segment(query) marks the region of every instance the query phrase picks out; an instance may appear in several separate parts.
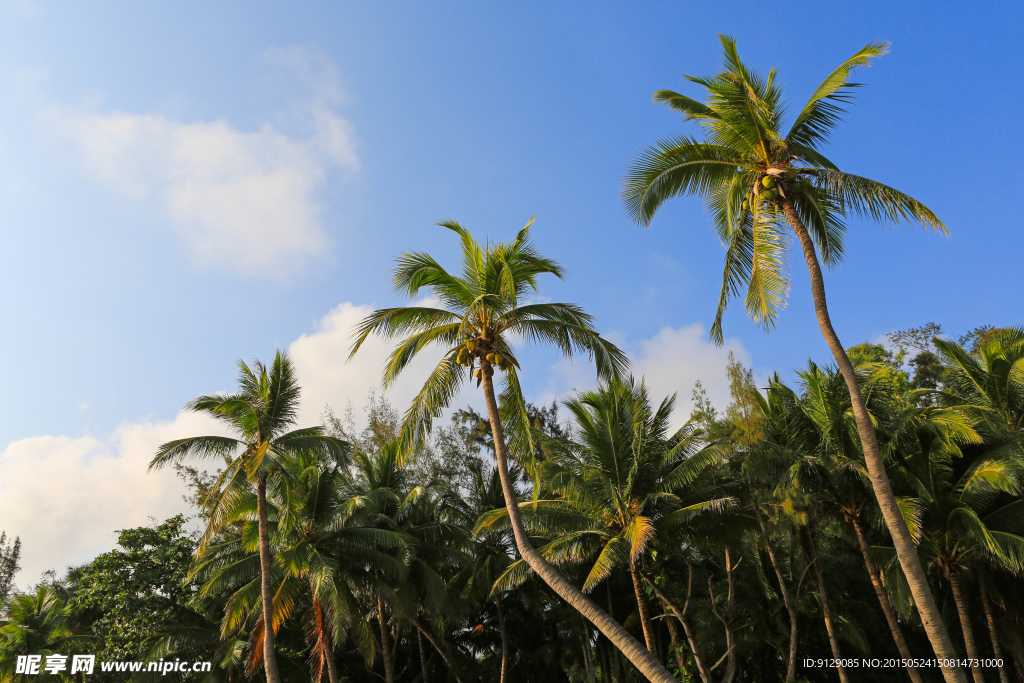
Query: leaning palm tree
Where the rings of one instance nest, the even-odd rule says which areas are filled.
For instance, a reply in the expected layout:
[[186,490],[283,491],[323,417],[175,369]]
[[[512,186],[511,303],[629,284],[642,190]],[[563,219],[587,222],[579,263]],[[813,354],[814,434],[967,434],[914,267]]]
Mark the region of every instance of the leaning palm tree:
[[[389,357],[382,381],[386,389],[422,350],[434,346],[444,354],[405,415],[401,439],[405,452],[412,452],[437,415],[449,404],[466,380],[474,377],[483,389],[503,491],[516,544],[524,560],[550,588],[587,618],[653,682],[675,680],[654,655],[562,575],[533,547],[521,516],[508,460],[510,450],[529,466],[534,454],[528,417],[519,382],[519,366],[511,342],[521,339],[555,344],[565,355],[584,350],[596,363],[598,376],[609,379],[620,377],[628,364],[624,354],[595,331],[592,318],[576,305],[564,303],[531,303],[526,299],[537,290],[538,277],[547,273],[561,278],[564,270],[554,261],[539,254],[528,237],[532,219],[511,242],[481,245],[459,224],[451,220],[440,223],[460,236],[462,255],[461,273],[452,275],[426,253],[412,252],[399,257],[394,277],[395,290],[411,299],[425,291],[436,296],[441,306],[412,306],[377,310],[361,322],[351,352],[353,356],[372,333],[388,339],[405,336]],[[492,378],[497,368],[504,376],[500,409]]]
[[[702,195],[727,250],[723,285],[711,337],[722,343],[722,317],[729,299],[745,290],[745,307],[755,322],[770,330],[785,300],[789,284],[786,274],[786,227],[794,232],[807,264],[818,323],[853,397],[853,410],[872,486],[935,654],[942,659],[957,658],[886,472],[880,448],[851,363],[833,327],[827,306],[820,262],[831,267],[841,262],[847,214],[892,222],[909,221],[946,231],[938,217],[919,201],[880,182],[841,171],[819,149],[842,117],[855,85],[850,80],[851,72],[887,52],[887,43],[870,43],[828,75],[797,115],[788,133],[782,131],[785,103],[773,69],[766,78],[750,70],[740,59],[733,38],[721,36],[725,58],[725,71],[708,78],[686,77],[707,90],[706,104],[672,91],[657,91],[653,98],[682,113],[686,121],[698,121],[707,132],[704,140],[683,136],[666,139],[643,151],[633,163],[624,181],[623,197],[630,216],[646,227],[660,206],[671,197],[691,194]],[[966,682],[966,676],[959,667],[942,670],[947,681]]]
[[213,487],[214,499],[207,501],[210,519],[199,548],[204,549],[214,535],[230,518],[230,512],[239,498],[251,491],[253,481],[256,486],[261,592],[263,616],[263,662],[268,683],[281,683],[275,649],[272,566],[267,505],[268,479],[282,475],[281,464],[289,452],[321,453],[342,463],[347,457],[348,447],[345,442],[323,434],[322,427],[303,428],[285,432],[295,421],[300,391],[290,360],[284,352],[278,351],[270,368],[257,360],[252,367],[239,360],[238,392],[230,395],[220,394],[200,396],[186,404],[186,408],[194,412],[205,413],[224,423],[235,433],[236,437],[212,436],[190,437],[169,442],[161,446],[148,467],[154,469],[192,458],[229,458],[229,463]]
[[[689,425],[671,435],[668,427],[675,399],[672,395],[653,408],[646,386],[631,379],[583,392],[564,404],[575,420],[576,440],[551,440],[549,460],[544,463],[545,480],[553,498],[533,501],[527,508],[530,525],[554,540],[539,549],[548,559],[560,564],[584,563],[589,570],[582,589],[589,592],[620,568],[628,569],[632,580],[641,628],[648,650],[655,650],[654,625],[647,606],[643,565],[654,545],[670,536],[685,536],[685,525],[702,512],[715,513],[732,506],[735,500],[715,488],[693,490],[692,483],[720,459],[720,448],[702,445]],[[505,509],[494,510],[480,518],[476,531],[501,527],[509,520]],[[502,584],[513,584],[519,571],[518,563],[511,565],[500,580]]]

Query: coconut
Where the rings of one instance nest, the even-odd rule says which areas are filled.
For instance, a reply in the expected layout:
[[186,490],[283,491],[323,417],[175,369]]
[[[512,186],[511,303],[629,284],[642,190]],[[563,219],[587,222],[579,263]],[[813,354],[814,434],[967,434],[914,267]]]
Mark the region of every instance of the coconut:
[[749,204],[748,200],[743,200],[742,205],[742,209],[743,211],[747,211],[749,207]]
[[784,175],[786,179],[792,181],[796,179],[798,175],[798,171],[794,169],[790,169],[785,172]]
[[466,342],[466,347],[470,353],[475,351],[477,344],[476,340],[470,340]]
[[499,353],[494,353],[494,358],[493,362],[499,365],[500,366],[504,364],[504,357]]
[[496,354],[492,352],[486,355],[486,360],[492,364],[496,362]]
[[777,193],[769,189],[765,189],[759,193],[759,199],[766,201],[770,201],[774,199]]
[[474,376],[478,378],[478,379],[482,377],[482,373],[481,369],[477,369],[474,373]]
[[764,177],[761,181],[762,187],[767,188],[771,188],[775,185],[776,181],[774,177],[770,175]]

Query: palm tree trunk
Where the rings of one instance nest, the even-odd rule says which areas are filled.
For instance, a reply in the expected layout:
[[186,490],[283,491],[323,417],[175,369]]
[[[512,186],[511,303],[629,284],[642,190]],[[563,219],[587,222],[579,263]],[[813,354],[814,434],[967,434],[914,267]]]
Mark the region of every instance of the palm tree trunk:
[[266,492],[267,482],[267,474],[261,474],[257,479],[258,528],[261,577],[261,594],[263,610],[264,632],[263,642],[264,666],[267,683],[282,683],[275,652],[275,635],[273,617],[272,560],[270,548]]
[[424,646],[422,633],[417,628],[417,640],[420,658],[422,677],[423,683],[429,683],[429,672],[426,651]]
[[640,574],[635,561],[631,557],[630,562],[630,570],[637,602],[639,615],[643,633],[648,651],[653,652],[655,651],[653,634],[651,632],[651,625],[648,612],[648,608],[641,581]]
[[848,683],[849,680],[844,666],[841,666],[842,657],[835,628],[834,620],[828,596],[822,576],[818,570],[818,555],[815,542],[809,529],[804,527],[799,530],[808,572],[818,591],[821,602],[823,615],[833,657],[836,661],[836,669],[841,683]]
[[385,671],[385,677],[386,683],[395,683],[394,664],[392,660],[393,654],[391,643],[390,631],[384,609],[384,603],[382,593],[378,589],[377,594],[378,618],[381,635],[381,647]]
[[922,683],[921,677],[915,666],[911,666],[912,655],[902,633],[883,583],[880,571],[870,557],[870,548],[863,525],[858,515],[850,513],[848,517],[855,530],[862,555],[878,600],[902,658],[908,662],[906,668],[913,683]]
[[[998,630],[996,625],[994,612],[984,578],[981,578],[980,583],[982,603],[993,649],[994,657],[1001,662],[1003,661],[1003,654],[1002,649],[998,635]],[[1000,680],[1000,683],[1010,683],[1009,674],[1005,665],[1000,664],[998,668]]]
[[588,683],[596,683],[596,676],[590,639],[589,626],[581,618],[584,638],[582,643],[582,647],[584,662]]
[[[809,271],[816,316],[824,337],[847,384],[868,472],[876,500],[879,504],[920,617],[935,654],[939,659],[956,660],[957,655],[929,586],[925,572],[887,475],[875,432],[852,365],[834,329],[828,312],[823,278],[814,245],[792,201],[786,198],[782,204],[787,217],[800,243]],[[960,667],[945,667],[941,670],[947,683],[967,683],[967,677]]]
[[429,631],[423,628],[421,624],[414,620],[413,624],[417,629],[431,644],[440,655],[442,659],[445,663],[451,675],[453,675],[458,683],[464,683],[460,677],[457,669],[449,659],[445,652],[434,638]]
[[538,576],[557,594],[596,626],[637,668],[651,683],[677,683],[675,679],[656,657],[621,626],[548,563],[532,545],[522,520],[512,479],[509,472],[505,441],[491,376],[486,373],[492,370],[489,363],[483,360],[483,388],[494,441],[495,451],[503,493],[517,547],[522,557]]
[[329,683],[338,683],[338,678],[336,664],[334,660],[333,647],[333,641],[329,641],[330,646],[326,653],[326,659]]
[[[625,672],[621,652],[615,648],[612,642],[608,640],[608,646],[609,656],[614,667],[614,671],[613,675],[615,683],[623,683],[625,676]],[[605,583],[608,608],[608,614],[613,620],[615,619],[613,594],[611,588],[611,581],[606,579]]]
[[787,669],[785,681],[791,683],[795,680],[796,657],[798,634],[797,618],[781,568],[778,563],[768,530],[758,505],[753,500],[753,506],[765,543],[771,564],[778,580],[785,607],[789,617],[790,632],[789,637],[789,649],[787,659]]
[[502,657],[500,683],[508,683],[509,667],[509,653],[507,633],[500,597],[496,598],[496,607],[501,639]]
[[[968,659],[977,660],[979,656],[974,633],[970,620],[966,601],[958,571],[952,567],[947,573],[952,590],[960,622]],[[984,683],[984,678],[980,666],[972,666],[971,670],[975,683]]]

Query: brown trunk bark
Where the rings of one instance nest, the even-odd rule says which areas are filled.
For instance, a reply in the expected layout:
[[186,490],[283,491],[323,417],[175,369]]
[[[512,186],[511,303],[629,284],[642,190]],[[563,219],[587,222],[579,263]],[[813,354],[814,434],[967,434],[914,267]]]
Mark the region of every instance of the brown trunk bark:
[[417,622],[413,620],[413,624],[418,630],[431,644],[439,654],[447,666],[449,671],[456,679],[457,683],[463,683],[457,669],[449,659],[444,651],[437,642],[432,635]]
[[393,655],[390,630],[387,622],[387,618],[384,609],[384,603],[382,594],[378,589],[377,594],[378,618],[381,635],[381,648],[385,671],[385,677],[386,683],[395,683]]
[[[925,572],[887,475],[875,432],[852,365],[832,325],[827,306],[823,278],[814,245],[792,201],[786,198],[782,204],[787,217],[800,243],[809,271],[816,316],[824,337],[847,384],[869,476],[876,499],[880,507],[925,630],[936,656],[940,659],[955,660],[957,655],[927,581]],[[945,667],[941,670],[947,683],[967,683],[966,673],[959,667]]]
[[678,669],[684,671],[686,670],[685,661],[681,651],[681,646],[678,628],[674,620],[670,618],[665,621],[670,637],[670,647]]
[[753,506],[765,543],[772,567],[779,583],[783,601],[789,617],[790,632],[789,641],[789,649],[787,659],[787,669],[785,681],[791,683],[795,680],[796,657],[798,634],[797,616],[792,604],[787,586],[781,568],[778,563],[768,530],[756,501],[754,501]]
[[711,683],[710,673],[699,653],[698,646],[695,636],[686,616],[692,591],[692,567],[688,566],[688,578],[686,600],[682,608],[675,604],[651,579],[647,578],[648,585],[650,585],[663,604],[680,623],[683,629],[702,683]]
[[810,530],[805,527],[800,529],[800,534],[808,572],[811,579],[818,591],[821,602],[823,615],[833,657],[837,663],[835,668],[842,683],[848,683],[848,678],[845,667],[839,665],[842,659],[830,604],[822,576],[818,570],[816,545]]
[[501,639],[501,670],[500,683],[508,683],[509,667],[509,663],[508,659],[509,653],[507,633],[500,597],[496,598],[496,607]]
[[920,674],[915,667],[910,665],[913,657],[905,640],[882,581],[881,573],[870,557],[870,547],[861,521],[857,513],[851,513],[847,516],[855,530],[862,556],[880,605],[902,658],[908,662],[906,668],[909,676],[914,683],[923,683]]
[[584,637],[582,644],[582,648],[584,660],[584,664],[588,680],[588,683],[596,683],[596,675],[593,660],[593,654],[591,650],[591,645],[589,627],[584,620],[581,619]]
[[[731,549],[727,547],[725,551],[726,569],[728,590],[724,616],[717,608],[716,599],[712,587],[712,578],[708,577],[708,589],[711,600],[711,607],[712,611],[722,624],[725,632],[727,652],[722,656],[726,662],[726,668],[723,676],[722,683],[732,683],[736,672],[736,646],[731,621],[733,609],[734,595],[733,566],[731,562]],[[710,668],[709,673],[721,663],[722,659]]]
[[267,474],[261,474],[257,481],[258,527],[261,576],[261,592],[264,626],[263,648],[264,652],[264,665],[267,683],[282,683],[275,652],[275,634],[273,618],[272,559],[270,550],[269,529],[266,494],[267,482]]
[[611,659],[609,649],[599,637],[597,643],[597,649],[599,657],[601,661],[603,683],[614,683],[614,677],[612,673]]
[[549,564],[532,545],[522,520],[512,479],[509,472],[505,441],[491,376],[487,374],[493,368],[483,359],[483,386],[493,438],[500,479],[516,544],[521,556],[539,577],[557,594],[596,626],[637,668],[652,683],[677,683],[670,673],[652,653],[646,649],[627,631]]
[[654,640],[651,630],[651,626],[646,599],[644,594],[639,571],[634,560],[630,559],[630,570],[637,602],[639,615],[646,646],[648,650],[653,653],[655,651]]
[[[609,653],[614,670],[613,674],[615,683],[623,683],[625,676],[622,654],[614,645],[611,641],[606,639],[607,641]],[[613,597],[610,580],[606,580],[605,583],[608,608],[608,613],[611,618],[615,620]]]
[[426,651],[424,646],[422,633],[417,628],[417,640],[420,658],[422,677],[423,683],[429,683],[429,672]]
[[[962,587],[958,571],[953,567],[947,573],[957,610],[965,643],[968,659],[973,660],[980,659],[972,626],[970,622],[966,599]],[[972,666],[971,670],[975,683],[984,683],[984,678],[980,666]]]
[[[993,650],[994,656],[997,660],[1004,661],[1002,649],[998,635],[998,630],[996,625],[994,612],[984,578],[980,580],[982,604],[985,615]],[[1010,683],[1009,673],[1004,663],[998,667],[1000,683]]]

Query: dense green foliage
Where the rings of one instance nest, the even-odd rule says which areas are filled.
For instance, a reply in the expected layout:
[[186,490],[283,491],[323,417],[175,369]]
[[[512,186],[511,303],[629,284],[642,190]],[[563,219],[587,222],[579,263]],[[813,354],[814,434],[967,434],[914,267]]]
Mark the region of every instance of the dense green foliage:
[[[723,411],[697,410],[679,430],[672,399],[654,400],[640,382],[603,385],[556,406],[529,409],[537,449],[536,472],[517,470],[524,518],[542,553],[636,635],[684,681],[784,681],[794,623],[796,675],[808,681],[834,681],[834,671],[803,666],[804,660],[831,657],[831,636],[845,658],[899,657],[898,636],[914,657],[928,658],[929,651],[865,477],[845,384],[835,369],[811,364],[791,387],[776,379],[759,388],[748,371],[733,361],[728,369],[734,401]],[[481,415],[458,410],[447,427],[437,427],[414,458],[403,462],[397,451],[401,420],[385,400],[373,397],[364,431],[328,414],[326,429],[353,449],[350,460],[309,452],[278,461],[282,473],[267,490],[279,656],[284,680],[329,680],[329,661],[339,681],[377,681],[389,656],[397,681],[496,681],[505,644],[513,681],[640,681],[618,652],[531,574],[516,554]],[[1024,434],[1024,330],[990,330],[972,351],[952,341],[935,340],[944,390],[915,389],[916,372],[866,344],[858,372],[882,441],[891,475],[958,647],[986,659],[998,652],[1012,681],[1024,660],[1024,626],[1018,606],[1024,595]],[[102,659],[189,658],[216,662],[206,680],[261,678],[261,615],[255,485],[250,481],[233,498],[212,541],[200,551],[183,531],[183,518],[119,533],[119,548],[9,603],[0,630],[5,654],[93,651]],[[909,675],[897,668],[857,670],[857,680],[894,680]],[[214,489],[205,493],[207,507],[224,503]],[[888,601],[895,623],[888,623],[879,596]]]

